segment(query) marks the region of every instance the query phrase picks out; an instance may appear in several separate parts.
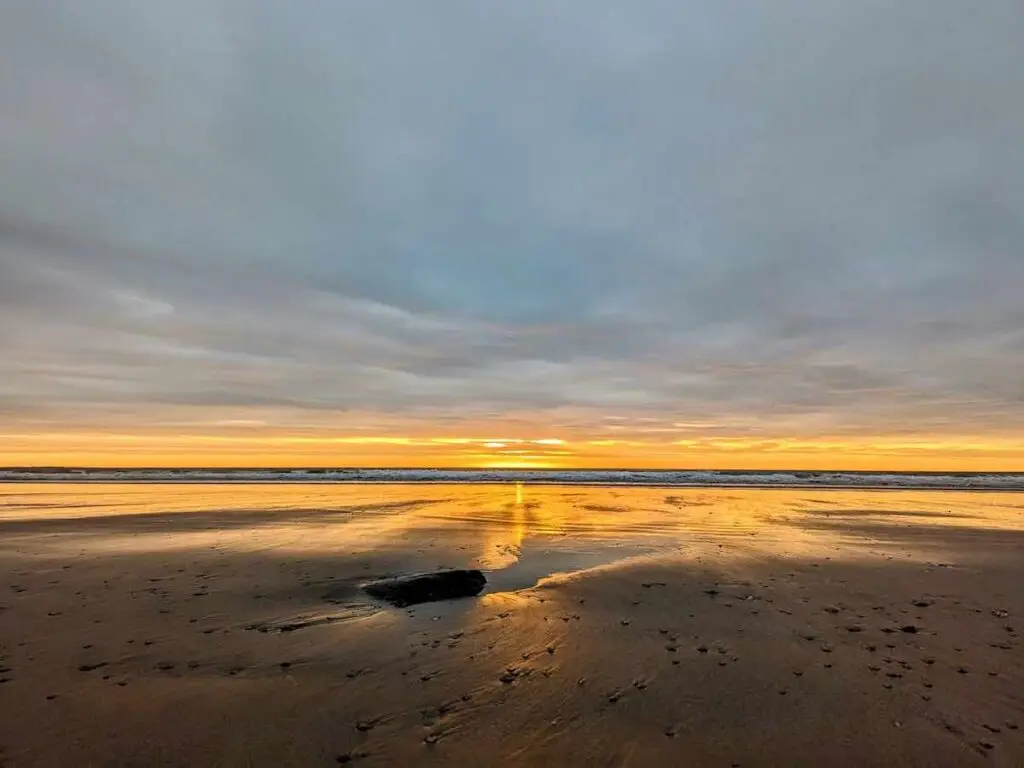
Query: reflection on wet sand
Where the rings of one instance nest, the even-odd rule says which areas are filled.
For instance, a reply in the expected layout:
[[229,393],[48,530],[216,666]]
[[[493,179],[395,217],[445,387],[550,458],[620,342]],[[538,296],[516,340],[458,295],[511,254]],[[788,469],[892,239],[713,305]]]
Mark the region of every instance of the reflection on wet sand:
[[[661,555],[695,560],[769,556],[801,557],[821,560],[890,558],[886,532],[901,527],[916,533],[911,549],[903,536],[897,547],[901,556],[922,559],[969,556],[973,531],[1024,529],[1024,499],[1018,494],[938,492],[759,490],[552,487],[516,485],[456,486],[150,485],[8,486],[0,498],[0,530],[25,535],[37,547],[52,554],[173,552],[207,548],[239,553],[269,550],[288,555],[330,556],[342,561],[371,557],[391,563],[396,572],[435,567],[473,567],[488,571],[493,591],[525,588],[550,575]],[[957,553],[944,553],[944,543],[963,529]]]
[[[110,485],[0,485],[0,688],[0,764],[327,764],[331,763],[477,765],[483,749],[497,764],[610,765],[958,765],[1024,765],[1024,682],[1019,639],[1024,608],[1024,495],[999,493],[501,486]],[[490,580],[484,597],[396,610],[368,599],[358,587],[368,579],[440,567],[482,568]]]

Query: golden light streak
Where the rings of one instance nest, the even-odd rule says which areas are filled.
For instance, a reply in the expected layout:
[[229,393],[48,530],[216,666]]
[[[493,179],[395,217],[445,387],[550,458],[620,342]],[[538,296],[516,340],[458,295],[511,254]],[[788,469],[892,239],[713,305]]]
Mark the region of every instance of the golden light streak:
[[[218,431],[211,425],[210,432],[149,429],[141,433],[67,430],[0,434],[0,466],[205,467],[399,467],[731,469],[891,470],[897,471],[1024,471],[1024,440],[1007,437],[925,435],[791,437],[692,437],[682,440],[637,439],[625,432],[621,439],[601,439],[589,433],[555,438],[521,434],[501,439],[459,435],[309,433],[296,435],[253,426]],[[486,435],[490,430],[480,429],[476,435]]]
[[545,469],[558,468],[549,462],[526,460],[502,460],[486,461],[480,468],[493,469]]

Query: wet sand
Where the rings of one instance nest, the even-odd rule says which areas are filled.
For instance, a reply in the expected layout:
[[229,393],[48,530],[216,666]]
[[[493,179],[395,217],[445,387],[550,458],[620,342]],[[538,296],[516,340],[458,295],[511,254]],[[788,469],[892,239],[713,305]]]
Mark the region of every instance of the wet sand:
[[[112,486],[0,485],[0,765],[95,765],[691,765],[724,766],[918,765],[923,766],[1024,765],[1024,495],[1000,493],[471,486]],[[482,567],[491,582],[479,598],[398,609],[376,604],[358,585],[374,577],[439,567]]]

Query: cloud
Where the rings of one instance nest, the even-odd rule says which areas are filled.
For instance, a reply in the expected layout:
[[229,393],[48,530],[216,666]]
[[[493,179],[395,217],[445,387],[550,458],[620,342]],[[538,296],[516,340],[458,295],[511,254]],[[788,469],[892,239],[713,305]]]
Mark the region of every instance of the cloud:
[[634,436],[715,431],[776,435],[927,433],[956,435],[1010,433],[1024,420],[1024,258],[1023,51],[1024,9],[1015,0],[902,2],[690,2],[440,3],[215,2],[54,4],[22,1],[0,10],[0,334],[0,410],[7,424],[32,429],[255,419],[348,428],[379,413],[450,430],[486,421],[560,424],[602,440],[611,414],[626,418]]

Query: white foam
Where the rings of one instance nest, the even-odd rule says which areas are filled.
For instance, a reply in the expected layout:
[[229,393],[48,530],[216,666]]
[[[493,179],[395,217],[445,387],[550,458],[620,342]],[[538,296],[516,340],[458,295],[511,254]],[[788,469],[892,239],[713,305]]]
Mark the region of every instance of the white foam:
[[792,471],[717,471],[703,470],[655,471],[633,470],[469,470],[423,469],[242,470],[194,469],[168,470],[135,469],[82,469],[76,470],[0,470],[0,482],[274,482],[297,483],[307,482],[352,483],[500,483],[519,482],[553,484],[724,487],[799,487],[1024,490],[1024,473],[883,473]]

